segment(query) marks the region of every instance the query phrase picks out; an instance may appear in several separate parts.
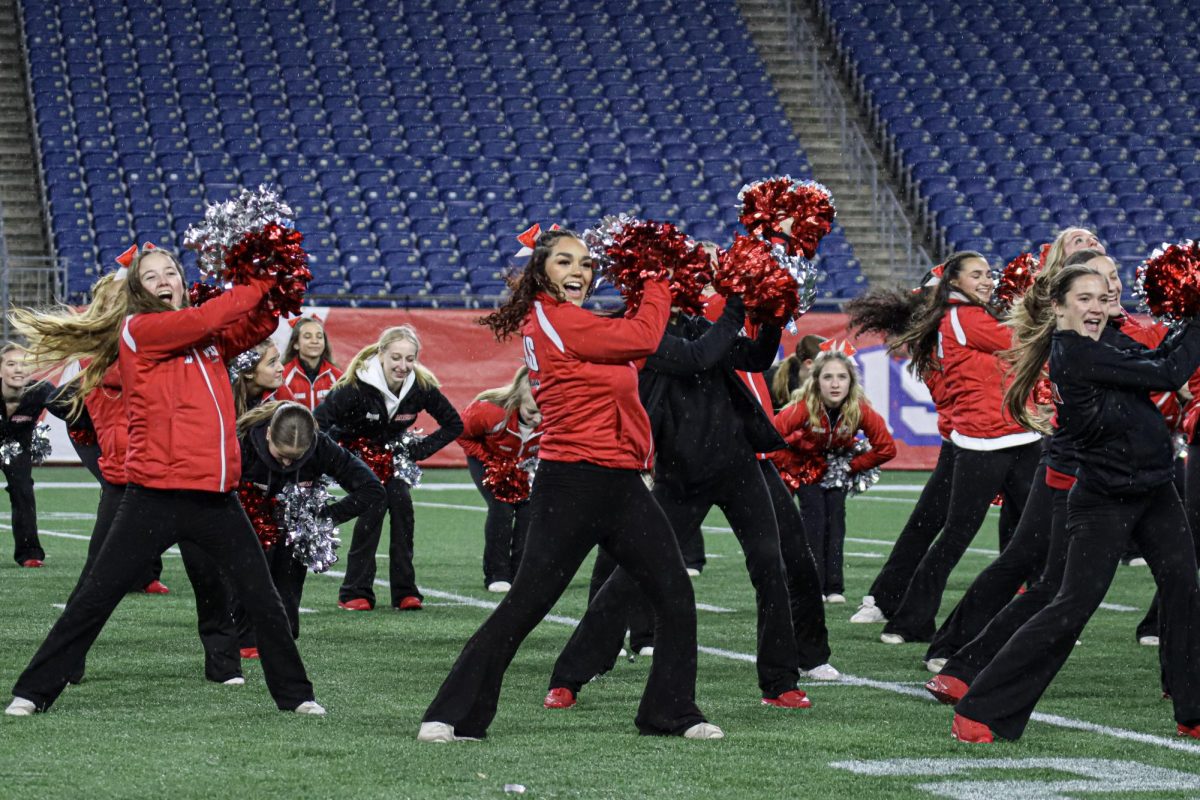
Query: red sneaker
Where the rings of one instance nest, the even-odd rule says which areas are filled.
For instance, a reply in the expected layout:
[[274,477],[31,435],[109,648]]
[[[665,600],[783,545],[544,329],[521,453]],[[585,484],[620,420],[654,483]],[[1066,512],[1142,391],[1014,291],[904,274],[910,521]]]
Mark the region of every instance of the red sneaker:
[[143,589],[143,593],[148,594],[166,595],[170,593],[170,589],[160,581],[156,579],[146,585]]
[[774,698],[762,698],[762,704],[780,708],[793,709],[799,709],[810,708],[812,704],[805,692],[799,689],[794,689],[783,693]]
[[409,611],[422,610],[423,606],[421,598],[414,596],[409,596],[401,599],[396,608],[402,611]]
[[969,719],[959,714],[955,714],[951,733],[953,738],[966,743],[993,743],[994,739],[992,731],[987,725]]
[[21,566],[25,568],[40,568],[44,566],[43,560],[37,559],[27,559],[21,563]]
[[1181,737],[1189,737],[1197,739],[1200,739],[1200,724],[1191,726],[1187,726],[1181,723],[1177,723],[1177,735]]
[[948,705],[955,705],[967,692],[969,687],[965,682],[952,676],[939,674],[928,681],[925,685],[926,690],[940,703]]
[[364,598],[356,598],[345,602],[339,601],[338,607],[345,610],[356,611],[371,611],[373,607],[370,601]]
[[260,659],[259,652],[257,647],[250,647],[248,648],[240,648],[240,657],[243,659]]
[[549,690],[543,702],[544,707],[548,709],[564,709],[569,708],[575,705],[577,701],[574,693],[569,689],[562,687],[557,687]]

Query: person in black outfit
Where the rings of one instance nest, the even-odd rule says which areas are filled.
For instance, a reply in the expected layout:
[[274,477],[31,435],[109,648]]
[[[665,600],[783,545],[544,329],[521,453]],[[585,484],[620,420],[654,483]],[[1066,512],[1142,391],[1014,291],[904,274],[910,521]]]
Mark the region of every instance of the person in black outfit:
[[[413,463],[429,457],[457,438],[464,431],[460,416],[440,390],[435,376],[417,362],[421,344],[413,327],[404,325],[383,330],[378,342],[361,350],[347,367],[346,372],[314,412],[322,429],[360,457],[364,447],[380,450],[396,442],[411,428],[421,410],[429,413],[440,426],[438,430],[411,445],[407,454]],[[423,598],[417,586],[413,564],[414,516],[409,484],[391,474],[391,453],[384,459],[364,458],[384,484],[388,499],[363,511],[356,522],[347,560],[346,575],[339,591],[339,607],[348,610],[369,610],[375,606],[374,580],[376,572],[375,554],[379,543],[384,515],[390,513],[389,571],[391,606],[400,610],[421,610]]]
[[[805,708],[812,704],[797,686],[800,665],[777,526],[770,496],[754,454],[780,449],[784,443],[734,370],[761,371],[769,366],[778,348],[780,328],[763,325],[754,341],[738,335],[745,317],[741,297],[730,297],[717,323],[680,313],[673,317],[654,355],[650,356],[639,376],[639,392],[652,424],[657,454],[653,495],[677,532],[696,530],[714,504],[723,510],[742,546],[756,595],[758,610],[758,680],[764,704],[787,708]],[[631,577],[618,567],[595,596],[554,667],[546,703],[547,707],[571,706],[582,685],[610,667],[624,637],[627,606],[639,594]],[[809,666],[814,667],[827,661],[828,652]]]
[[5,463],[0,463],[7,484],[6,489],[10,499],[14,542],[13,558],[19,566],[30,568],[42,567],[46,556],[39,539],[32,467],[31,443],[40,415],[50,402],[56,387],[48,381],[28,382],[30,371],[26,363],[26,352],[20,345],[9,342],[0,347],[0,392],[3,402],[0,406],[0,443],[15,443],[20,451]]
[[1185,513],[1173,484],[1174,458],[1168,426],[1148,395],[1153,391],[1169,391],[1183,384],[1200,363],[1200,326],[1187,322],[1158,348],[1147,353],[1120,349],[1099,341],[1106,318],[1107,286],[1097,271],[1081,265],[1065,268],[1051,283],[1045,334],[1024,349],[1014,371],[1018,383],[1023,373],[1040,371],[1049,351],[1049,377],[1054,386],[1058,423],[1075,443],[1079,466],[1068,500],[1068,545],[1062,585],[1053,601],[1027,622],[977,677],[957,706],[952,732],[961,741],[990,742],[995,734],[1010,740],[1020,738],[1038,700],[1068,658],[1083,627],[1103,599],[1131,534],[1149,562],[1163,599],[1163,666],[1172,697],[1179,734],[1200,738],[1200,681],[1194,669],[1200,658],[1200,584]]

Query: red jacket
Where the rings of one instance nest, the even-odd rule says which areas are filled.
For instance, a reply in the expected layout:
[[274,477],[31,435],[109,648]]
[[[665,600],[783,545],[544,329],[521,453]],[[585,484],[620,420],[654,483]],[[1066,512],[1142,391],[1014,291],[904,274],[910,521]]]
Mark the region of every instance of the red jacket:
[[241,469],[240,449],[235,434],[235,411],[226,362],[266,338],[276,327],[276,317],[259,305],[271,283],[256,282],[234,287],[203,305],[169,312],[136,314],[127,318],[122,331],[118,361],[129,423],[129,442],[126,461],[127,482],[156,489],[179,489],[227,492],[237,486]]
[[515,409],[506,416],[504,409],[492,402],[477,400],[467,406],[461,415],[464,429],[457,441],[467,455],[485,462],[497,458],[521,461],[537,453],[543,431],[541,423],[524,439],[521,434],[519,409]]
[[321,362],[316,379],[310,381],[303,365],[298,357],[285,364],[282,385],[275,390],[273,399],[281,401],[293,401],[307,406],[311,412],[323,400],[335,383],[343,375],[342,371],[327,361]]
[[[735,374],[743,381],[762,407],[768,420],[774,421],[773,403],[770,391],[763,373],[759,372],[747,372],[735,370]],[[714,294],[706,299],[703,314],[706,319],[713,322],[719,319],[725,308],[726,300],[724,296],[718,294]],[[756,337],[758,332],[757,326],[747,321],[743,327],[743,334],[752,339]],[[760,460],[770,459],[768,454],[758,453],[756,457]]]
[[949,440],[952,432],[952,418],[953,398],[946,384],[944,373],[940,369],[931,370],[920,377],[928,389],[935,407],[939,435],[945,440]]
[[114,363],[106,372],[100,384],[88,394],[84,401],[89,415],[91,416],[101,454],[98,465],[102,475],[110,484],[123,485],[127,483],[125,464],[129,437],[129,427],[118,364]]
[[543,415],[543,435],[539,454],[542,459],[563,462],[585,462],[616,469],[649,470],[653,462],[653,445],[649,419],[638,396],[638,366],[633,362],[655,353],[664,333],[670,310],[670,295],[665,281],[648,281],[641,305],[632,317],[605,318],[541,292],[523,326],[524,351],[533,392]]
[[852,432],[843,432],[831,424],[828,413],[814,426],[810,420],[807,403],[802,401],[785,406],[775,417],[775,426],[788,444],[788,448],[771,455],[780,468],[800,478],[801,482],[809,484],[818,483],[823,475],[827,456],[830,451],[848,449],[853,446],[855,435],[860,431],[865,434],[871,449],[854,457],[850,462],[851,472],[855,473],[874,468],[894,458],[897,452],[896,445],[883,418],[864,400],[861,404],[861,417],[858,429]]
[[1005,368],[996,354],[1012,346],[1011,331],[980,306],[968,303],[960,295],[951,294],[951,306],[943,315],[939,331],[939,357],[948,392],[953,398],[951,414],[951,440],[961,447],[973,450],[997,450],[1037,441],[1041,434],[1026,430],[1009,415],[1003,404],[1004,391],[1010,381],[1005,374]]
[[[1120,318],[1120,331],[1135,341],[1150,349],[1157,348],[1169,332],[1168,328],[1160,322],[1145,326],[1127,313]],[[1189,405],[1189,412],[1193,418],[1190,427],[1184,417],[1184,410],[1181,406],[1179,396],[1174,392],[1151,392],[1150,397],[1163,415],[1170,429],[1174,430],[1181,428],[1190,431],[1194,425],[1195,412],[1193,403]],[[1195,374],[1188,384],[1190,390],[1196,381]]]

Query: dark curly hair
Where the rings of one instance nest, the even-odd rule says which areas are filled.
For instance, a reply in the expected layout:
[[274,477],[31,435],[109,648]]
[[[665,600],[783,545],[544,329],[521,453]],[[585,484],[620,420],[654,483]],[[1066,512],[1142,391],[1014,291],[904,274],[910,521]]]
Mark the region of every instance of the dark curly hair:
[[911,327],[929,289],[924,288],[913,290],[898,287],[871,289],[848,301],[843,308],[848,317],[848,330],[856,336],[866,333],[876,333],[888,339],[902,335]]
[[498,341],[504,341],[519,330],[529,313],[538,292],[545,292],[562,299],[559,291],[550,282],[546,272],[546,263],[555,243],[564,238],[580,238],[574,231],[567,229],[543,231],[536,241],[533,252],[523,270],[511,272],[506,279],[511,295],[507,302],[492,313],[478,319],[479,324],[489,327]]

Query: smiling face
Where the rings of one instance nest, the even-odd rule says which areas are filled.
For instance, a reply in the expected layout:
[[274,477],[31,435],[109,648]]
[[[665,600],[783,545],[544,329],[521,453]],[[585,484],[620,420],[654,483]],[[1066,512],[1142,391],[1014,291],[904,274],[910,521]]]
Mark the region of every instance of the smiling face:
[[1104,247],[1093,233],[1085,229],[1074,228],[1064,232],[1063,245],[1063,252],[1064,258],[1083,250],[1093,250],[1103,253],[1107,253]]
[[418,348],[412,341],[405,339],[397,339],[388,344],[385,348],[381,350],[379,355],[389,390],[396,393],[413,370],[417,361]]
[[986,261],[980,258],[971,257],[963,260],[957,275],[950,280],[950,286],[958,290],[975,302],[986,304],[990,299],[994,286],[989,266]]
[[1121,304],[1121,298],[1123,287],[1117,266],[1110,257],[1094,258],[1083,265],[1096,270],[1105,281],[1108,297],[1107,312],[1110,317],[1118,317],[1124,314]]
[[314,320],[298,323],[296,348],[301,360],[313,366],[317,366],[324,354],[326,344],[325,335],[322,325]]
[[588,250],[580,240],[569,236],[565,236],[555,240],[545,263],[546,277],[561,297],[578,306],[582,306],[593,280],[593,263]]
[[184,290],[183,275],[173,260],[168,255],[150,252],[140,258],[138,269],[138,280],[145,291],[170,305],[174,309],[182,308],[184,299]]
[[1057,301],[1052,302],[1057,330],[1070,330],[1094,340],[1099,339],[1108,316],[1108,300],[1106,283],[1101,277],[1093,275],[1083,275],[1074,280],[1068,289],[1061,303]]
[[261,391],[272,391],[282,385],[283,379],[283,367],[278,349],[271,344],[263,354],[256,367],[252,380],[257,389]]
[[852,382],[851,376],[847,366],[838,359],[831,359],[822,365],[820,372],[817,377],[818,389],[823,404],[829,408],[839,407],[846,398],[851,388]]
[[0,383],[6,395],[18,395],[28,382],[29,371],[26,362],[26,352],[19,347],[12,347],[0,355]]

